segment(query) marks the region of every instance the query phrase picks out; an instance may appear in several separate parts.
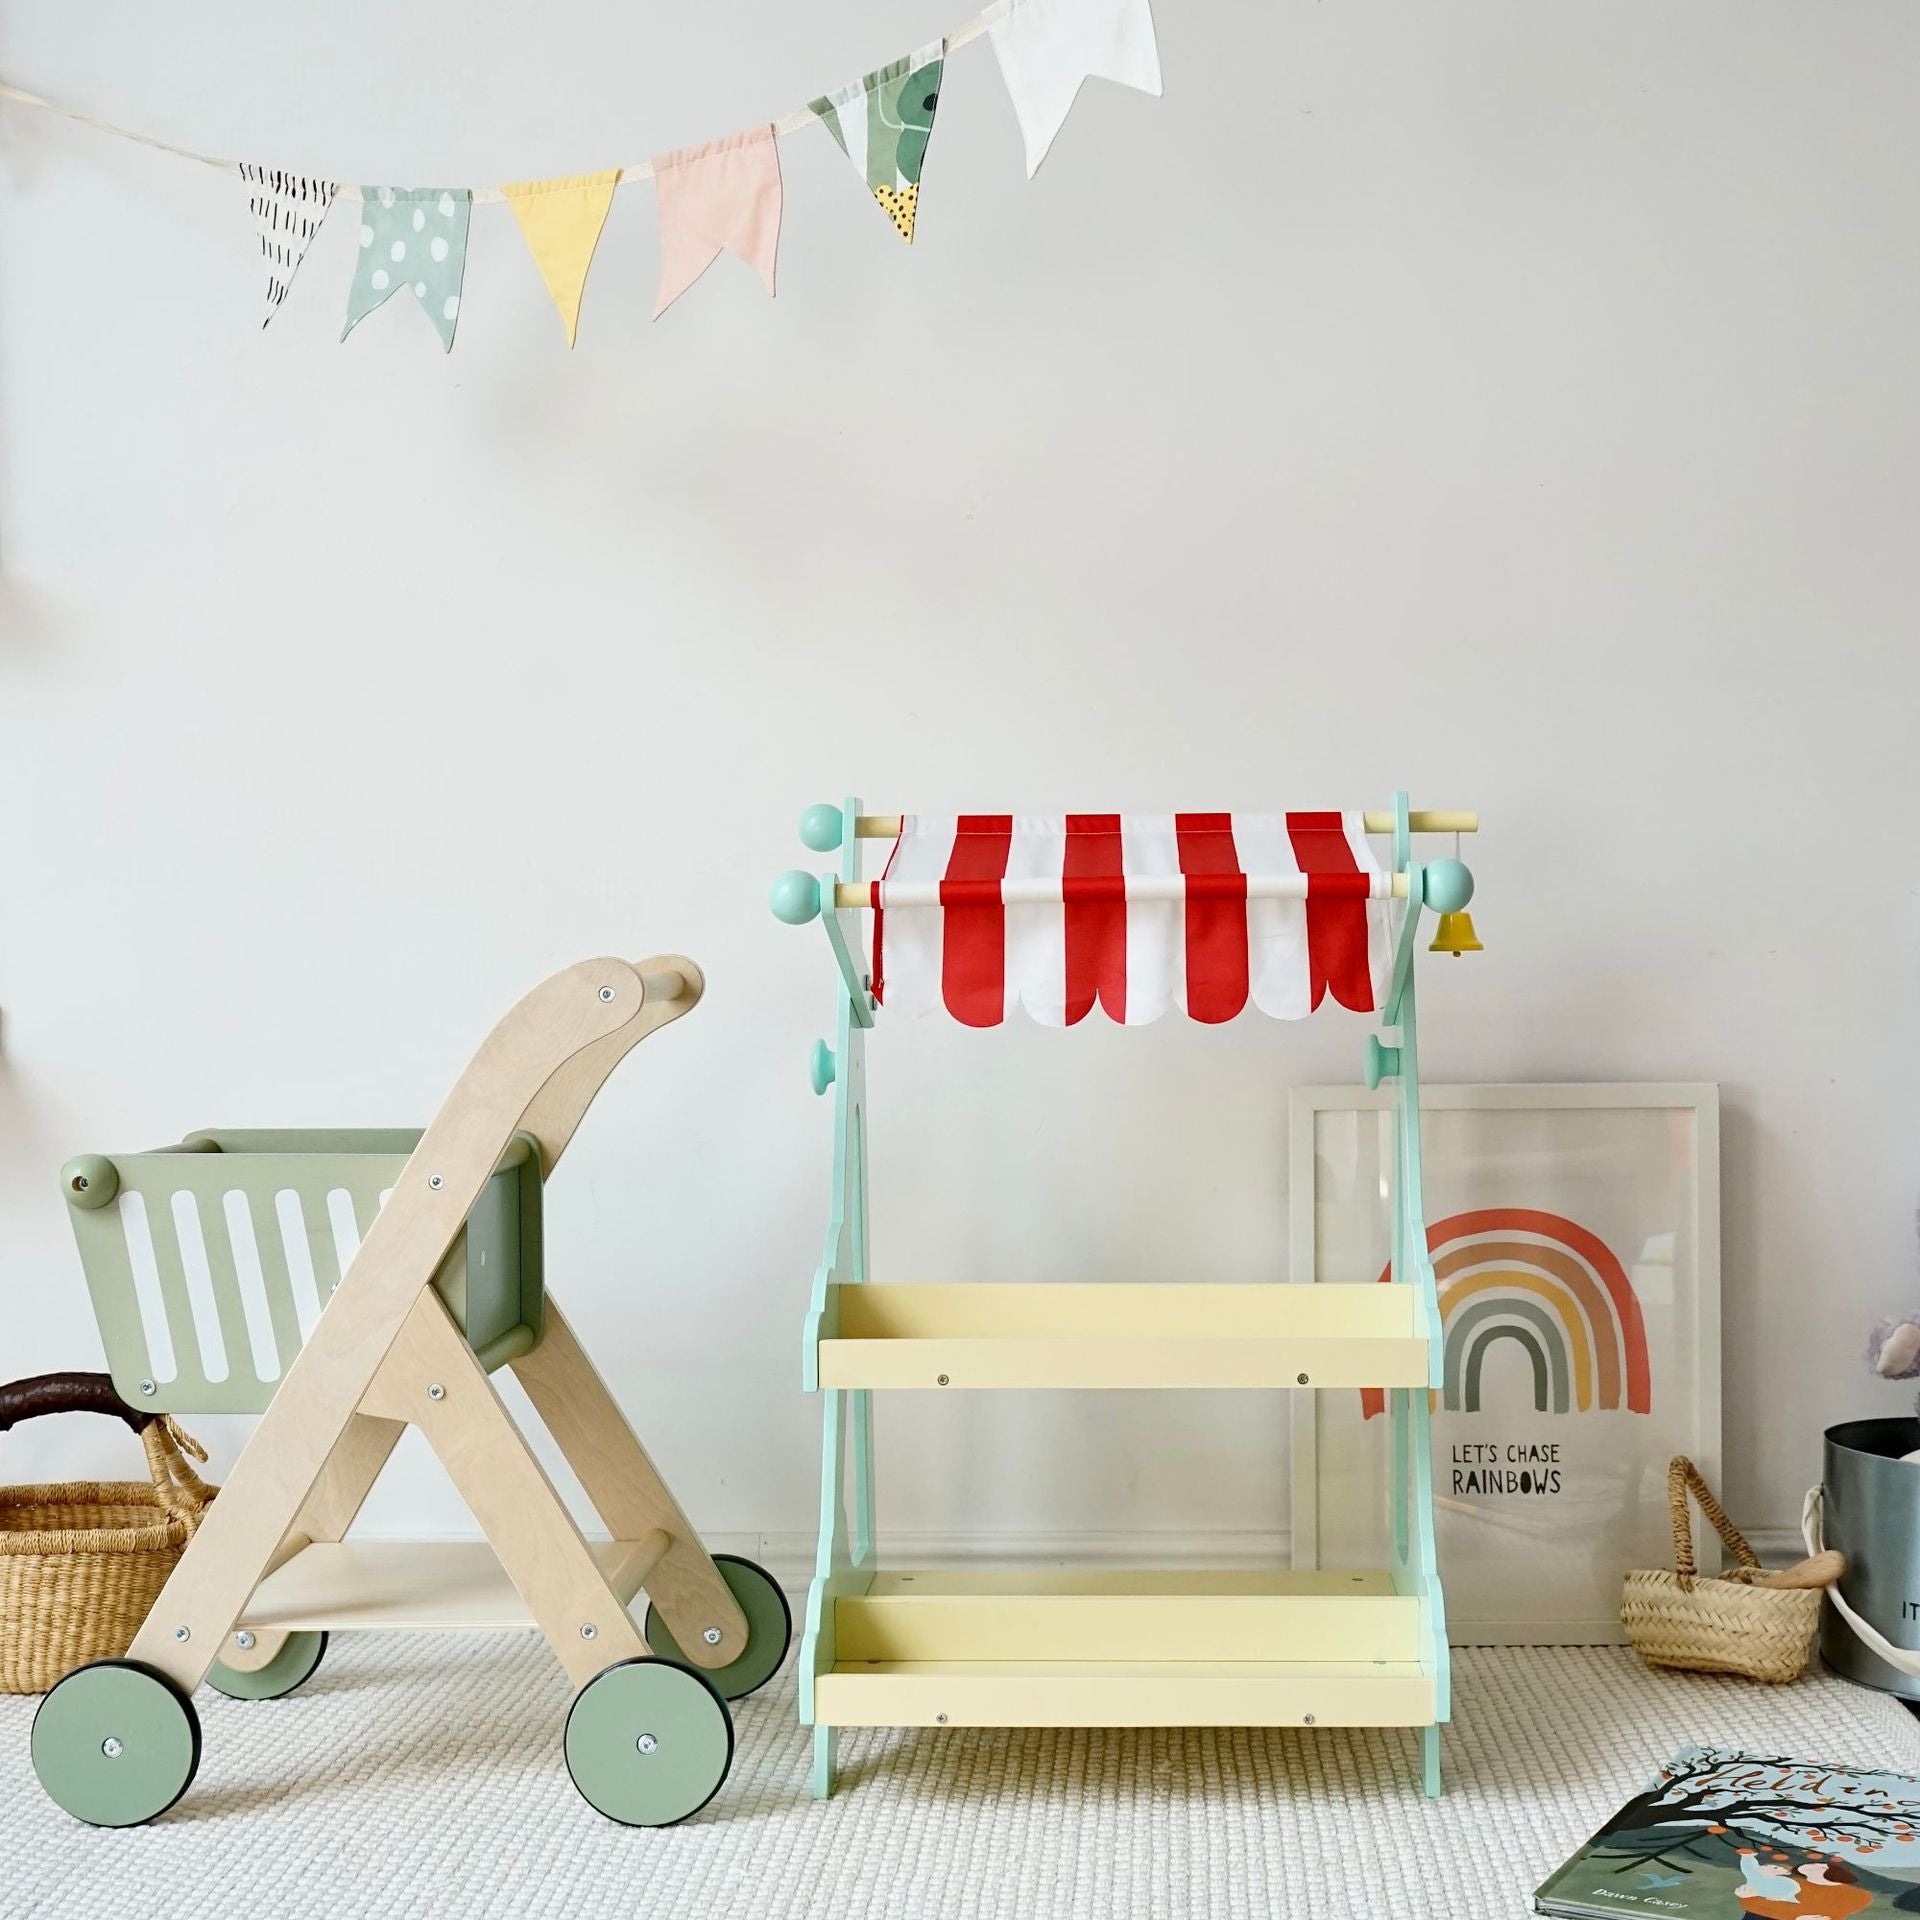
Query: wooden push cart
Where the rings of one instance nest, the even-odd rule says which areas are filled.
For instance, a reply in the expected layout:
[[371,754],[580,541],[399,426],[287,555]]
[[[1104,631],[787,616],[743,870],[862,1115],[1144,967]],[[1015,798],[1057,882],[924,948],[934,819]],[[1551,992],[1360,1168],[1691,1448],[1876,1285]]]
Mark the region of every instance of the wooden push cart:
[[[805,1384],[824,1400],[822,1522],[799,1662],[800,1713],[814,1729],[814,1792],[832,1791],[835,1729],[850,1726],[1402,1726],[1421,1729],[1425,1789],[1440,1791],[1438,1727],[1449,1718],[1449,1658],[1433,1534],[1428,1389],[1441,1386],[1442,1339],[1422,1203],[1413,953],[1422,909],[1458,915],[1448,949],[1468,951],[1471,874],[1458,860],[1414,861],[1414,833],[1475,831],[1474,815],[1411,813],[1402,794],[1389,812],[1349,814],[896,818],[819,805],[801,817],[804,844],[839,856],[836,871],[781,875],[771,905],[785,922],[822,921],[839,974],[837,1039],[814,1046],[811,1084],[835,1099],[831,1224],[805,1327]],[[1046,1024],[1073,1024],[1096,1006],[1133,1025],[1175,1004],[1196,1019],[1223,1021],[1250,1004],[1289,1017],[1331,1000],[1379,1016],[1390,1037],[1368,1036],[1367,1079],[1397,1083],[1391,1285],[905,1284],[874,1279],[869,1259],[864,1048],[878,1008],[927,1007],[974,1026],[994,1026],[1018,1003]],[[1392,1404],[1391,1564],[1380,1569],[1195,1573],[880,1570],[874,1552],[872,1394],[903,1388],[1384,1388]],[[861,877],[866,840],[894,842],[883,879]],[[1390,836],[1391,866],[1381,867],[1367,835]],[[871,957],[853,916],[874,909]]]
[[[670,955],[642,962],[586,960],[539,985],[494,1028],[424,1133],[201,1133],[165,1151],[71,1161],[62,1179],[117,1391],[139,1410],[260,1413],[257,1429],[125,1655],[68,1674],[44,1699],[32,1729],[32,1762],[47,1792],[70,1813],[99,1826],[138,1825],[174,1804],[197,1770],[202,1734],[190,1696],[204,1678],[226,1694],[263,1700],[287,1694],[315,1671],[333,1630],[539,1628],[576,1689],[562,1745],[576,1787],[599,1812],[630,1825],[664,1825],[693,1813],[720,1788],[734,1753],[729,1699],[765,1682],[783,1661],[791,1626],[778,1584],[747,1560],[709,1556],[543,1284],[542,1188],[604,1081],[635,1044],[697,1005],[704,983],[692,961]],[[408,1424],[423,1431],[487,1537],[470,1544],[346,1540],[353,1519]],[[489,1380],[499,1367],[511,1368],[613,1537],[584,1538]],[[643,1631],[628,1606],[643,1587],[652,1601]]]

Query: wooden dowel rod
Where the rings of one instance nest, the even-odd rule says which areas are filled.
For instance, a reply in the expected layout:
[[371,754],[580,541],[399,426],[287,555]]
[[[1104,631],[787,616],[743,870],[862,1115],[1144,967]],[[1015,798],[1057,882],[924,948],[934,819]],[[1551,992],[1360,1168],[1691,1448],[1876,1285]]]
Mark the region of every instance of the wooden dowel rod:
[[654,1002],[670,1002],[679,999],[685,993],[687,983],[684,975],[675,968],[641,974],[645,1001]]
[[[1478,813],[1474,811],[1414,810],[1409,814],[1411,832],[1428,834],[1477,833],[1479,825]],[[862,839],[896,839],[900,833],[901,816],[861,815],[856,818],[856,836]],[[1395,823],[1392,811],[1369,810],[1364,815],[1365,831],[1370,834],[1392,833]]]
[[[844,909],[861,909],[883,904],[888,909],[940,905],[944,882],[888,882],[862,881],[835,883],[834,906]],[[1126,876],[1122,884],[1126,901],[1183,901],[1187,896],[1186,877],[1178,875]],[[1000,880],[995,891],[1002,905],[1059,903],[1064,897],[1059,879],[1013,879]],[[1246,899],[1305,899],[1309,876],[1301,874],[1247,877]],[[1367,898],[1406,898],[1407,878],[1405,873],[1374,874]]]

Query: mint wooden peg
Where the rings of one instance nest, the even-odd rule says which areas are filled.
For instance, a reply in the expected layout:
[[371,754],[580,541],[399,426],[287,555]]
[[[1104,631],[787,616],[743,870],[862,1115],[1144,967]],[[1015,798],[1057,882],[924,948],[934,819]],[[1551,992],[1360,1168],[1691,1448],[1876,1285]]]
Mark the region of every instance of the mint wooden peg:
[[1370,1090],[1378,1089],[1382,1081],[1398,1077],[1401,1066],[1401,1048],[1384,1044],[1376,1034],[1367,1037],[1364,1071],[1365,1082]]
[[811,1051],[809,1065],[809,1081],[815,1095],[824,1095],[834,1083],[837,1076],[835,1053],[825,1040],[815,1040]]

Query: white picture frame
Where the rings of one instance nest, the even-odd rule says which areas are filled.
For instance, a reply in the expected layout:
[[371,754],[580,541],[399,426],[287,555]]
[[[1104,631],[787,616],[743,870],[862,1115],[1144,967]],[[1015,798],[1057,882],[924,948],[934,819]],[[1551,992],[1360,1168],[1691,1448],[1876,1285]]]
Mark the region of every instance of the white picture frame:
[[[1718,1087],[1703,1083],[1428,1085],[1420,1093],[1426,1213],[1448,1326],[1448,1387],[1434,1401],[1435,1518],[1450,1640],[1458,1644],[1620,1644],[1620,1580],[1629,1567],[1672,1564],[1665,1480],[1669,1456],[1685,1452],[1714,1486],[1720,1484],[1720,1252]],[[1385,1265],[1389,1217],[1382,1174],[1390,1162],[1390,1090],[1318,1085],[1291,1091],[1289,1137],[1289,1274],[1293,1282],[1373,1280]],[[1291,1407],[1292,1559],[1296,1568],[1385,1564],[1383,1420],[1368,1414],[1365,1395],[1296,1394]],[[1717,1541],[1697,1523],[1703,1570],[1717,1567]]]

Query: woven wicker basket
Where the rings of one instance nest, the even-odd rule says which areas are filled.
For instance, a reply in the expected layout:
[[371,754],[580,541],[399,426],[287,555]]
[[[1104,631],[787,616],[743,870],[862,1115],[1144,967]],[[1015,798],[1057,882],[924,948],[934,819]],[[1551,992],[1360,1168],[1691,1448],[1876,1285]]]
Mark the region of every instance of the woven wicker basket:
[[[1756,1554],[1725,1513],[1691,1461],[1677,1456],[1670,1464],[1668,1482],[1676,1569],[1634,1570],[1625,1575],[1621,1619],[1631,1644],[1650,1665],[1783,1683],[1795,1681],[1807,1667],[1819,1623],[1822,1594],[1819,1590],[1764,1587],[1751,1584],[1762,1570]],[[1696,1570],[1688,1501],[1690,1492],[1739,1565],[1723,1576],[1701,1577]]]
[[214,1494],[185,1456],[205,1461],[205,1451],[167,1417],[143,1414],[118,1400],[106,1375],[58,1375],[0,1386],[0,1432],[23,1418],[61,1411],[95,1411],[121,1418],[141,1436],[151,1481],[0,1487],[0,1693],[42,1693],[79,1665],[124,1655]]

